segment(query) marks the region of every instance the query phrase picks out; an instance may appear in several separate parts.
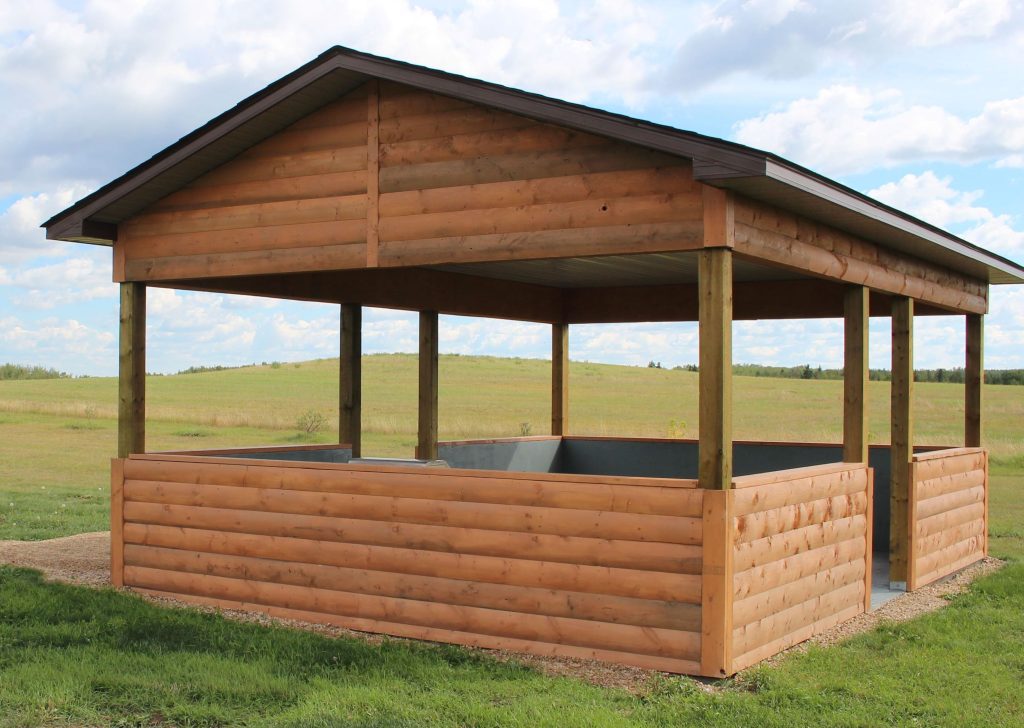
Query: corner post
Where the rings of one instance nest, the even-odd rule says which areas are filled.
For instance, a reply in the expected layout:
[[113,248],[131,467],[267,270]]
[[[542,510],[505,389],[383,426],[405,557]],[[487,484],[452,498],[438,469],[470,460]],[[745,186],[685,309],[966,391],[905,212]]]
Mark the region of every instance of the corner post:
[[341,304],[341,311],[339,373],[339,443],[351,445],[353,459],[361,456],[361,306],[353,304]]
[[145,452],[145,388],[146,344],[146,289],[144,284],[135,282],[120,283],[118,442],[117,457],[125,458],[134,453]]
[[569,354],[568,341],[569,325],[565,323],[553,323],[552,328],[552,352],[551,357],[552,363],[551,416],[551,434],[557,436],[567,435],[568,427],[569,403]]
[[983,361],[984,355],[984,316],[980,314],[967,314],[966,319],[966,337],[965,386],[965,447],[982,447],[982,411],[984,375]]
[[869,374],[868,354],[869,328],[869,289],[863,286],[850,286],[846,291],[844,298],[844,416],[843,461],[867,463],[869,454],[866,397]]
[[890,542],[890,583],[895,588],[906,589],[909,575],[910,541],[913,535],[910,531],[910,507],[913,448],[912,396],[913,392],[913,300],[906,297],[895,297],[892,306],[891,448]]
[[732,327],[732,251],[725,247],[700,250],[699,268],[699,483],[701,488],[722,490],[731,488],[732,472],[732,363],[731,359]]
[[438,422],[438,312],[420,312],[419,325],[419,346],[418,441],[415,457],[426,460],[437,459]]

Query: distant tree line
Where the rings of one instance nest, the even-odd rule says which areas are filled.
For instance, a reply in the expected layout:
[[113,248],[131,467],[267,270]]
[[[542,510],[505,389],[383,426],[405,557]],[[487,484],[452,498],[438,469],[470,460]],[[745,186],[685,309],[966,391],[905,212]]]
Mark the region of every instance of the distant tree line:
[[70,378],[72,375],[55,369],[38,366],[28,366],[6,363],[0,366],[0,380],[31,380],[65,378]]
[[[807,364],[789,367],[780,367],[755,364],[738,364],[733,366],[734,374],[744,376],[799,379],[842,380],[844,371],[840,368],[831,368],[813,367]],[[964,368],[956,368],[919,369],[914,371],[914,381],[919,382],[937,382],[964,383]],[[1024,369],[985,370],[985,383],[990,384],[1024,385]],[[891,381],[891,371],[886,369],[870,369],[868,378],[873,381]],[[692,364],[674,367],[674,369],[696,372],[698,367]],[[650,363],[649,367],[661,368],[660,363]]]

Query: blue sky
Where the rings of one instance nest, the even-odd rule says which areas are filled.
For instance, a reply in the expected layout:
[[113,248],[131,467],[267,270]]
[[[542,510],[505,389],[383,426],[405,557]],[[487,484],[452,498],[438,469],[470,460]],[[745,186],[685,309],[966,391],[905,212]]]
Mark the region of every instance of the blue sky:
[[[110,252],[107,248],[47,242],[38,226],[45,219],[335,43],[739,141],[780,154],[1016,260],[1024,259],[1024,5],[1016,0],[912,0],[856,3],[753,0],[740,3],[521,0],[457,2],[297,0],[291,2],[212,0],[157,2],[6,0],[0,5],[0,361],[47,365],[78,374],[116,373],[117,292],[110,280]],[[332,306],[154,290],[150,291],[148,369],[173,372],[192,365],[294,360],[337,355],[338,310]],[[652,359],[672,365],[696,361],[696,328],[691,323],[573,327],[570,344],[573,358],[641,365]],[[737,323],[733,355],[738,362],[838,365],[842,358],[839,321]],[[541,325],[443,317],[441,351],[547,357],[549,332]],[[1024,287],[994,287],[987,327],[987,364],[994,368],[1024,367]],[[919,318],[915,356],[918,367],[950,367],[962,364],[962,318]],[[416,318],[410,313],[372,310],[365,317],[364,347],[369,351],[414,351]],[[872,321],[872,366],[888,366],[888,320]]]

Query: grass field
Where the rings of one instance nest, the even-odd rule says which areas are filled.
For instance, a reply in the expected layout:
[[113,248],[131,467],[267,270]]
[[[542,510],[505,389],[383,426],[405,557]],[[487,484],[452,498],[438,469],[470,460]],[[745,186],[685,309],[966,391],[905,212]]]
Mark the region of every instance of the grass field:
[[[949,608],[902,625],[887,626],[837,647],[792,656],[776,667],[756,669],[709,695],[686,678],[653,677],[640,696],[544,675],[459,648],[390,641],[375,645],[276,628],[256,627],[190,611],[160,609],[130,595],[44,583],[32,572],[0,567],[0,726],[70,725],[473,726],[1022,725],[1024,669],[1024,387],[986,388],[986,440],[992,454],[991,551],[1012,563],[954,600]],[[0,381],[0,538],[43,538],[106,528],[108,464],[115,445],[115,381],[110,379]],[[300,436],[295,420],[310,409],[335,422],[337,393],[336,360],[149,379],[149,448],[162,449],[332,441],[333,431]],[[695,373],[572,363],[572,428],[573,433],[693,437],[696,423]],[[540,361],[446,356],[441,363],[441,437],[543,434],[547,426],[548,363]],[[838,441],[841,428],[841,382],[736,378],[736,438]],[[366,454],[410,456],[415,438],[415,358],[395,355],[368,357],[363,367]],[[916,389],[917,441],[956,445],[962,438],[962,386],[922,383]],[[887,441],[888,384],[871,383],[872,440]]]

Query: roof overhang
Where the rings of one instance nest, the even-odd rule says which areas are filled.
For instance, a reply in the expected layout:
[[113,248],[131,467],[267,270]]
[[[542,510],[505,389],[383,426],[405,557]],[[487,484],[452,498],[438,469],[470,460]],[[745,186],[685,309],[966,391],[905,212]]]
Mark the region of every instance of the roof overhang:
[[117,224],[371,78],[391,81],[555,124],[593,133],[693,160],[694,177],[701,182],[737,192],[993,284],[1024,283],[1024,267],[777,156],[739,144],[398,61],[336,47],[260,91],[44,223],[48,238],[88,243],[110,244],[116,237]]

